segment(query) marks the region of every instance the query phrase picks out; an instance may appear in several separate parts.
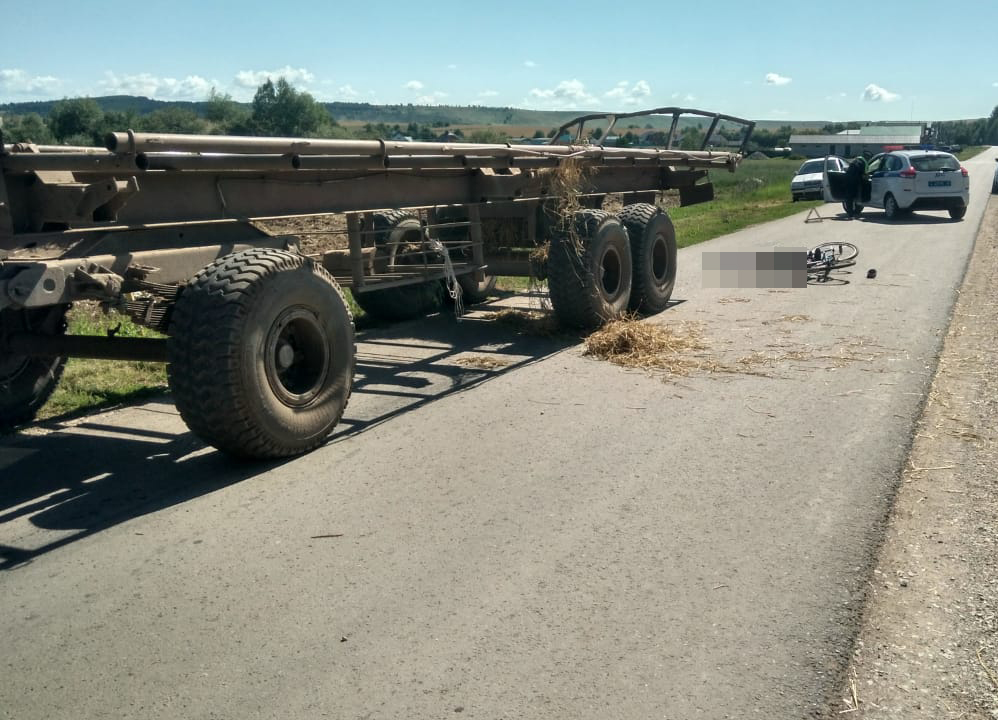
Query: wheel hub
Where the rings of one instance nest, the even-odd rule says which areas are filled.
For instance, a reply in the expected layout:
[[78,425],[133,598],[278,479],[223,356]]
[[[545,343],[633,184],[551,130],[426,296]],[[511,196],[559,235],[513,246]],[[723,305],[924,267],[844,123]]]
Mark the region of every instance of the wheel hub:
[[282,312],[270,329],[265,348],[265,367],[268,380],[276,396],[288,406],[301,407],[308,405],[323,391],[330,371],[330,341],[323,327],[313,312],[303,307],[291,307]]
[[619,291],[621,280],[621,260],[619,255],[614,248],[609,248],[603,255],[601,262],[601,283],[605,293],[608,297],[612,297]]
[[652,249],[651,265],[654,278],[660,284],[664,283],[667,277],[668,267],[668,248],[665,240],[661,235],[657,235]]

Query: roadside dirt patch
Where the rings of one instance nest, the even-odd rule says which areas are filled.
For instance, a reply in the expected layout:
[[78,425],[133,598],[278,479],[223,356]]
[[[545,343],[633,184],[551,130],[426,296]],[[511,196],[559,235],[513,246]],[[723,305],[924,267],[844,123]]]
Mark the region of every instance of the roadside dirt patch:
[[998,280],[998,201],[992,199],[986,212],[922,418],[919,424],[880,555],[869,583],[867,604],[840,702],[826,710],[826,718],[929,718],[941,720],[998,719],[998,446],[995,429],[998,422],[998,305],[994,301],[994,288]]
[[299,216],[259,221],[259,225],[268,232],[275,235],[297,237],[302,254],[311,255],[334,249],[344,249],[348,247],[346,216],[341,214]]

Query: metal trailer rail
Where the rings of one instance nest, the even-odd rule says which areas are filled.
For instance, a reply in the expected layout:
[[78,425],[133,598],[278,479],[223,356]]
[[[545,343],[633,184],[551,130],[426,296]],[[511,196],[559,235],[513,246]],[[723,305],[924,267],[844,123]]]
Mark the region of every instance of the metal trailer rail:
[[[591,326],[628,310],[658,312],[667,304],[675,278],[676,244],[671,220],[653,204],[657,193],[676,189],[683,206],[713,199],[708,170],[735,171],[742,153],[708,149],[708,142],[721,122],[740,128],[742,151],[754,123],[729,116],[674,107],[641,112],[582,116],[562,128],[578,127],[573,144],[555,145],[402,142],[184,135],[120,132],[108,134],[105,148],[3,145],[0,157],[0,428],[28,421],[53,390],[66,357],[166,360],[176,406],[194,433],[234,456],[263,457],[291,456],[318,446],[340,418],[353,378],[353,326],[340,289],[347,286],[367,313],[392,320],[427,312],[444,287],[450,295],[479,301],[495,274],[547,278],[555,311],[564,324]],[[169,336],[163,340],[65,336],[65,313],[72,302],[95,300]],[[583,142],[585,122],[648,116],[672,112],[669,147],[606,147]],[[303,255],[300,233],[269,230],[273,220],[343,214],[338,245]],[[702,148],[692,151],[671,148],[681,114],[712,119]],[[600,210],[608,194],[624,198],[619,215]]]

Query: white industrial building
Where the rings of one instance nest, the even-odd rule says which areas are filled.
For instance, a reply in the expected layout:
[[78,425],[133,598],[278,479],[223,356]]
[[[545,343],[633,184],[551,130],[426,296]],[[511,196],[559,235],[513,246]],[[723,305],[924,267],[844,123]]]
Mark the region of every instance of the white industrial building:
[[848,158],[868,152],[873,154],[909,146],[917,146],[924,142],[927,133],[926,124],[886,124],[866,125],[858,129],[846,130],[836,134],[813,135],[809,134],[792,134],[789,143],[792,153],[809,158],[822,157],[828,155],[835,155]]

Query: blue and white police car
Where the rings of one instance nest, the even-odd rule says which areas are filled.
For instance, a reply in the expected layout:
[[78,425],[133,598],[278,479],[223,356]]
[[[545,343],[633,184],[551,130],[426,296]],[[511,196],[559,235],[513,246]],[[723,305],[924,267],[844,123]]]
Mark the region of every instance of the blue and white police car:
[[[868,164],[859,202],[852,207],[857,215],[863,206],[883,209],[886,219],[892,220],[911,212],[923,210],[946,210],[954,221],[964,218],[969,201],[969,173],[952,154],[936,150],[898,150],[874,156]],[[825,200],[829,201],[846,200],[842,193],[843,184],[834,180],[826,184]]]

